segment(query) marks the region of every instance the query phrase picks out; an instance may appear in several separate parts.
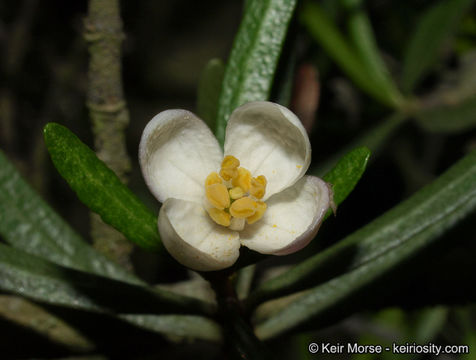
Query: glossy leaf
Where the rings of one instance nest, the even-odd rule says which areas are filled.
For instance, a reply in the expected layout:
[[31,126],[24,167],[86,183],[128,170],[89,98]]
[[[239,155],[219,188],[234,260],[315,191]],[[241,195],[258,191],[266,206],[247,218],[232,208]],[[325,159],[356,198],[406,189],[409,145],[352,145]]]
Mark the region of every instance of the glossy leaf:
[[14,247],[44,258],[57,264],[133,283],[141,283],[143,282],[96,251],[88,244],[46,203],[40,197],[25,181],[0,150],[0,233],[5,241]]
[[[393,92],[388,88],[382,87],[381,81],[373,77],[369,72],[366,66],[355,50],[340,33],[337,27],[321,8],[317,3],[306,1],[300,12],[300,19],[302,23],[307,29],[312,37],[323,47],[326,52],[342,69],[355,83],[359,87],[375,99],[389,106],[394,107],[398,105],[398,100]],[[365,51],[369,51],[366,47]]]
[[52,263],[14,248],[0,244],[0,289],[42,302],[96,312],[131,313],[146,314],[183,313],[210,313],[214,310],[211,305],[195,299],[178,295],[167,291],[130,284],[63,267]]
[[[384,275],[410,259],[433,242],[476,208],[476,151],[473,151],[447,171],[435,181],[418,192],[410,198],[332,247],[300,264],[279,278],[280,285],[276,278],[273,285],[274,289],[266,288],[268,292],[273,290],[275,295],[282,294],[298,290],[304,286],[326,282],[312,288],[282,311],[267,320],[258,326],[257,333],[261,338],[270,338],[310,323],[337,304],[344,301],[348,304],[357,303],[358,291],[378,280]],[[352,305],[345,308],[348,312]]]
[[78,139],[73,133],[63,126],[55,123],[48,123],[44,130],[45,141],[53,163],[59,172],[75,192],[80,200],[93,211],[99,214],[104,222],[112,226],[125,235],[130,240],[142,247],[149,250],[158,250],[163,249],[157,229],[157,218],[120,180],[96,155],[93,151]]
[[215,129],[218,106],[218,102],[222,84],[225,68],[223,62],[219,59],[211,59],[203,70],[199,81],[197,95],[197,114],[201,119],[205,121],[212,130]]
[[246,5],[246,10],[235,40],[226,69],[219,104],[217,119],[216,135],[219,142],[223,144],[227,120],[234,109],[246,102],[268,100],[275,72],[290,20],[296,5],[296,0],[249,0]]
[[423,14],[416,27],[406,49],[402,69],[402,87],[405,92],[410,93],[417,84],[438,60],[439,58],[438,54],[445,42],[451,36],[457,25],[458,21],[474,2],[474,0],[444,0],[438,2]]
[[371,153],[367,147],[360,147],[350,152],[341,158],[334,168],[322,178],[327,182],[330,183],[334,192],[334,201],[336,205],[342,203],[352,191],[359,181],[365,170]]

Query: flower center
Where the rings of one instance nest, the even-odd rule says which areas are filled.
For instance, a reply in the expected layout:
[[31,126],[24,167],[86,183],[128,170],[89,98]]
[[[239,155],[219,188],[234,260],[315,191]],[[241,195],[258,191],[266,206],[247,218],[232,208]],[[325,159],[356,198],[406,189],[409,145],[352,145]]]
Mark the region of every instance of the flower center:
[[208,203],[207,210],[210,217],[218,224],[229,228],[233,230],[243,230],[245,223],[252,224],[260,219],[263,215],[267,207],[266,203],[260,200],[264,197],[267,183],[265,176],[261,175],[253,178],[250,171],[240,166],[239,160],[233,156],[227,155],[223,159],[219,173],[213,172],[208,175],[205,181],[205,192]]

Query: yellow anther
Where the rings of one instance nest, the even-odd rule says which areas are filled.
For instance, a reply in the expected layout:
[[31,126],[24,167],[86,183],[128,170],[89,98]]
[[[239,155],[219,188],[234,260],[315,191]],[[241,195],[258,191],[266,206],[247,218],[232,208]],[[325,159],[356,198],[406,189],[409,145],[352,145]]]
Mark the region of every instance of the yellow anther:
[[237,175],[237,168],[239,167],[240,163],[238,159],[231,155],[226,155],[228,156],[225,156],[222,162],[221,167],[220,174],[224,180],[229,180],[233,178]]
[[238,186],[242,188],[244,192],[248,192],[250,188],[251,184],[251,174],[247,169],[240,167],[238,170],[237,176],[233,177],[232,181],[232,185],[236,187]]
[[238,168],[240,165],[240,161],[235,157],[231,155],[226,155],[228,156],[225,156],[220,167],[228,169],[231,168]]
[[227,155],[223,159],[219,173],[215,172],[210,173],[205,180],[206,198],[211,206],[207,207],[207,211],[212,220],[218,224],[227,227],[232,230],[239,231],[244,229],[245,223],[252,224],[262,218],[267,206],[265,202],[256,199],[262,199],[266,192],[267,180],[265,176],[261,175],[253,178],[248,170],[240,166],[239,160],[231,155]]
[[255,203],[257,204],[256,210],[254,214],[246,218],[246,220],[248,224],[252,224],[261,219],[265,212],[267,208],[267,206],[265,202],[259,201]]
[[205,181],[205,185],[206,187],[213,184],[220,184],[223,182],[221,177],[215,172],[211,172],[207,177]]
[[209,215],[212,219],[214,221],[218,224],[227,227],[230,225],[231,221],[231,215],[223,210],[220,210],[216,208],[211,208],[207,210],[207,211]]
[[231,199],[235,200],[240,198],[244,196],[245,193],[241,187],[235,187],[231,189],[229,189],[229,194],[231,198]]
[[247,218],[255,213],[257,206],[257,205],[256,201],[255,201],[249,197],[243,197],[233,202],[229,210],[231,215],[234,217],[241,218]]
[[230,206],[230,199],[227,188],[224,184],[212,184],[206,187],[206,196],[211,205],[212,205],[218,209],[222,210]]
[[267,181],[265,177],[266,176],[261,175],[259,176],[251,179],[251,184],[250,189],[249,191],[251,195],[258,199],[259,199],[263,198],[266,189]]

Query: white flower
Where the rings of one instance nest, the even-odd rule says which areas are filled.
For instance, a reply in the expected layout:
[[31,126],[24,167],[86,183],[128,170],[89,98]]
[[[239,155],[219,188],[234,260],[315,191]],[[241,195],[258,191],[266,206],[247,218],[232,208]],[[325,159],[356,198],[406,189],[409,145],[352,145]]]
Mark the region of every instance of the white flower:
[[289,110],[277,104],[266,102],[253,102],[241,106],[233,112],[228,122],[224,147],[225,158],[216,139],[205,123],[190,112],[183,110],[169,110],[159,113],[147,124],[142,136],[139,149],[139,159],[144,178],[152,193],[162,204],[158,221],[159,231],[165,247],[178,262],[194,270],[205,271],[224,269],[234,264],[238,257],[241,245],[263,254],[285,255],[298,251],[308,244],[316,234],[322,220],[332,201],[332,192],[327,183],[314,176],[304,176],[310,164],[311,151],[309,139],[299,119]]

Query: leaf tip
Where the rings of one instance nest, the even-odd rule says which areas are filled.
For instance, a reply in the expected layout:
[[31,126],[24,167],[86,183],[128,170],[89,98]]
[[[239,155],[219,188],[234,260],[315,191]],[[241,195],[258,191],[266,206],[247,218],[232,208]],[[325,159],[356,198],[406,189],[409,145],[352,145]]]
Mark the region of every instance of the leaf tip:
[[55,132],[55,130],[62,126],[57,123],[53,122],[50,122],[46,124],[43,129],[43,135],[47,146],[47,148],[51,139],[51,135]]

